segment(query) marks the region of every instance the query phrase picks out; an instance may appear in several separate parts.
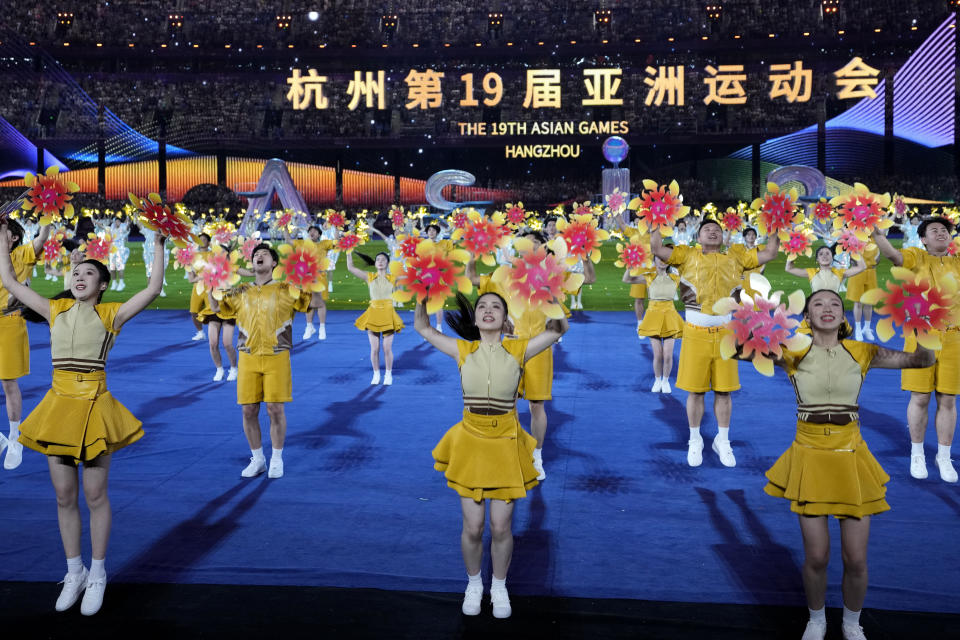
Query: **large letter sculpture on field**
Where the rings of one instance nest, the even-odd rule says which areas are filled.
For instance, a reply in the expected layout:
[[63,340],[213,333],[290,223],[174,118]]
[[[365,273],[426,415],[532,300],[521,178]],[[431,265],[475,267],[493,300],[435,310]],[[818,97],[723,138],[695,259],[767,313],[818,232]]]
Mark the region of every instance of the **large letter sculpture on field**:
[[249,202],[246,213],[240,226],[239,234],[249,238],[258,228],[261,221],[265,221],[275,195],[279,198],[283,210],[290,210],[294,212],[293,223],[298,227],[305,228],[309,223],[307,206],[302,196],[295,186],[284,161],[275,158],[267,161],[255,189],[251,192],[239,192],[238,195],[247,197]]

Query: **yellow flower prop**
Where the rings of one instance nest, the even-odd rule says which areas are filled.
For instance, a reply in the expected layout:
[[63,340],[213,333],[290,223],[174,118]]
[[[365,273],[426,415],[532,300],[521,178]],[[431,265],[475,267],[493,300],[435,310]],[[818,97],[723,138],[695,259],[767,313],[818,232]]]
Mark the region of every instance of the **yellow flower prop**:
[[214,246],[212,250],[202,257],[196,257],[193,267],[199,278],[196,284],[196,291],[200,296],[210,291],[216,300],[221,300],[224,291],[237,284],[240,280],[237,261],[240,256],[239,251],[234,251],[227,253],[221,246]]
[[454,294],[454,284],[462,293],[469,294],[472,290],[473,286],[470,280],[463,275],[464,265],[470,258],[470,254],[462,249],[447,250],[442,246],[430,240],[422,240],[416,247],[415,255],[407,260],[406,265],[394,260],[390,264],[390,271],[396,278],[396,289],[392,295],[394,300],[404,303],[415,297],[418,303],[426,301],[427,313],[432,314],[441,310],[446,299]]
[[25,211],[33,210],[39,215],[39,225],[45,226],[62,219],[72,219],[75,213],[74,206],[70,202],[73,196],[69,194],[79,192],[79,185],[73,182],[68,181],[59,175],[59,168],[55,166],[50,166],[45,173],[38,176],[28,172],[24,177],[24,183],[29,188],[22,206]]
[[518,201],[516,204],[508,203],[505,206],[504,216],[506,223],[510,228],[515,230],[523,226],[530,214],[530,212],[526,211],[522,202]]
[[[564,310],[562,304],[566,291],[576,291],[583,285],[583,274],[568,273],[565,265],[566,251],[566,243],[562,237],[557,237],[547,245],[534,249],[534,245],[527,237],[515,241],[514,246],[518,253],[513,259],[510,265],[503,265],[493,272],[492,279],[506,293],[507,300],[512,316],[519,317],[527,310],[540,310],[548,317],[558,319],[564,316]],[[553,254],[546,253],[548,248],[552,250]]]
[[567,253],[566,263],[574,266],[579,260],[590,260],[594,263],[598,263],[601,257],[600,248],[605,240],[609,239],[609,233],[599,228],[598,223],[593,215],[579,215],[573,214],[570,221],[562,218],[558,219],[556,223],[559,234],[566,243]]
[[324,251],[320,250],[313,241],[305,240],[297,249],[288,244],[281,245],[276,249],[281,258],[272,275],[275,280],[286,282],[290,285],[288,289],[290,296],[297,299],[303,291],[314,293],[323,291],[326,285],[322,282],[321,277],[329,268],[329,262]]
[[801,255],[809,257],[812,255],[812,250],[813,246],[816,241],[816,236],[811,228],[803,219],[803,215],[800,214],[801,223],[794,227],[793,229],[781,231],[778,235],[780,240],[780,249],[786,254],[789,259],[795,259]]
[[913,334],[920,345],[932,350],[941,349],[939,333],[958,320],[955,310],[958,284],[952,272],[940,279],[940,287],[934,286],[930,280],[902,267],[891,267],[892,278],[886,282],[886,290],[877,288],[866,291],[861,297],[862,303],[877,307],[877,313],[887,316],[877,322],[877,336],[885,342],[895,335],[895,326],[902,327],[905,336]]
[[638,212],[639,217],[637,225],[641,232],[653,231],[659,229],[664,236],[672,236],[672,228],[675,223],[689,213],[691,207],[683,205],[683,199],[679,192],[679,184],[675,179],[668,185],[659,185],[655,180],[645,179],[643,183],[645,191],[641,197],[635,198],[629,203],[628,208]]
[[468,220],[463,227],[455,229],[451,236],[451,240],[462,245],[464,249],[488,266],[492,266],[496,264],[495,254],[498,249],[506,246],[510,241],[510,230],[505,224],[504,214],[494,213],[489,219],[475,210],[470,210],[468,214]]
[[171,210],[169,206],[163,203],[159,194],[151,193],[145,198],[141,198],[131,192],[127,194],[138,215],[138,219],[142,225],[170,239],[176,247],[182,248],[196,240],[191,231],[192,224],[189,218],[183,213]]
[[110,255],[117,250],[113,243],[113,239],[110,234],[106,234],[99,236],[93,233],[88,233],[88,239],[80,248],[87,258],[99,261],[104,264],[108,264]]
[[644,269],[650,267],[650,252],[649,248],[642,240],[640,234],[633,234],[627,244],[617,243],[616,248],[618,252],[618,258],[615,262],[616,267],[629,269],[629,274],[634,277],[641,275]]
[[891,198],[889,192],[881,195],[871,193],[863,183],[855,183],[853,192],[846,195],[833,198],[830,203],[837,208],[837,216],[834,220],[834,228],[838,230],[843,229],[850,230],[858,234],[862,239],[866,239],[875,229],[886,229],[893,225],[893,221],[886,213],[886,209],[890,206]]
[[751,208],[758,210],[757,225],[762,235],[773,235],[792,228],[793,226],[802,222],[802,216],[796,213],[796,205],[798,198],[798,193],[796,189],[792,188],[784,193],[776,183],[767,182],[767,194],[762,198],[755,199],[751,204]]

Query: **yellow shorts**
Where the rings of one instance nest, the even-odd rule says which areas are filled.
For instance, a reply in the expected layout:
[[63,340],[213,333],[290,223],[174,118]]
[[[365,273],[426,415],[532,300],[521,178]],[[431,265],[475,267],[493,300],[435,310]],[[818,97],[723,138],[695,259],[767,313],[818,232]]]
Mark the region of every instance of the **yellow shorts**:
[[[951,395],[960,395],[960,327],[954,327],[940,334],[942,349],[936,352],[936,363],[929,367],[921,369],[903,369],[901,373],[901,389],[908,391],[922,393],[936,392]],[[916,349],[916,339],[908,336],[905,340],[904,351],[913,353]]]
[[629,292],[630,297],[635,298],[645,299],[647,296],[647,285],[644,283],[637,283],[635,284],[631,284]]
[[292,401],[292,379],[289,350],[277,354],[258,356],[243,352],[239,352],[237,390],[238,404],[252,404],[262,402],[283,403]]
[[0,380],[11,380],[26,376],[30,373],[29,348],[29,340],[24,318],[17,313],[10,315],[0,316]]
[[524,364],[523,374],[520,382],[519,389],[520,396],[530,401],[543,401],[552,399],[553,363],[553,346],[533,357]]
[[683,331],[676,386],[689,392],[702,393],[709,391],[729,392],[740,389],[737,359],[723,360],[720,354],[720,339],[729,331],[723,327],[700,327],[685,321]]
[[846,300],[853,302],[859,302],[862,295],[867,291],[878,287],[877,272],[876,268],[867,268],[866,270],[848,279],[847,283]]
[[201,295],[196,292],[196,283],[192,284],[189,310],[192,315],[196,316],[204,308],[206,301],[206,295]]

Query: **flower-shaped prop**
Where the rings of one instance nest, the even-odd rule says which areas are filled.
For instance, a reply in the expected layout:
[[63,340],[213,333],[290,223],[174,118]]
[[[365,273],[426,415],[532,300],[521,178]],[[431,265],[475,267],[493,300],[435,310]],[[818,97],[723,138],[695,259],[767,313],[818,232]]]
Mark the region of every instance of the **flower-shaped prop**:
[[196,240],[191,230],[192,222],[185,213],[171,210],[169,206],[163,203],[159,193],[150,193],[146,198],[142,198],[132,193],[127,193],[131,204],[136,208],[140,223],[144,226],[168,238],[178,247],[185,247],[191,242]]
[[455,229],[450,238],[455,242],[459,242],[465,250],[488,266],[496,265],[495,252],[506,245],[510,242],[510,231],[504,224],[505,220],[502,214],[496,213],[489,219],[475,210],[471,210],[468,214],[468,221],[463,227]]
[[905,217],[909,211],[909,208],[904,197],[898,194],[894,194],[891,201],[890,212],[896,216]]
[[448,218],[448,221],[454,228],[458,229],[463,228],[467,224],[469,219],[467,212],[459,209],[454,209]]
[[406,219],[406,215],[402,206],[398,205],[393,205],[389,210],[389,217],[394,228],[401,228],[405,225]]
[[239,252],[235,251],[229,253],[217,246],[205,255],[196,259],[193,266],[199,278],[195,287],[198,294],[203,295],[207,292],[211,292],[214,298],[218,300],[222,299],[223,291],[237,284],[240,280],[237,263]]
[[234,224],[228,221],[221,219],[217,219],[209,223],[204,226],[204,232],[209,235],[213,244],[220,245],[229,245],[236,236],[236,228]]
[[529,214],[524,208],[523,203],[518,201],[516,204],[511,203],[507,203],[505,207],[504,215],[507,225],[513,230],[520,228],[524,225]]
[[360,235],[351,231],[343,234],[337,239],[336,248],[339,251],[343,251],[347,253],[351,253],[355,249],[365,243],[365,239]]
[[682,197],[679,193],[679,185],[676,180],[672,181],[669,186],[663,185],[658,186],[655,181],[647,179],[643,181],[645,191],[641,197],[635,198],[629,203],[628,208],[637,211],[639,217],[637,225],[641,232],[652,231],[660,229],[663,235],[671,235],[673,226],[677,220],[687,215],[691,207],[684,206]]
[[417,245],[415,255],[404,264],[394,260],[390,265],[391,272],[396,278],[396,289],[393,294],[393,300],[406,303],[415,297],[418,303],[426,301],[428,314],[432,314],[441,310],[446,299],[454,294],[454,285],[465,294],[472,292],[472,283],[463,275],[464,269],[463,265],[470,259],[469,253],[462,249],[448,250],[430,240],[423,240]]
[[192,268],[197,259],[198,253],[197,249],[195,245],[189,245],[182,248],[177,248],[173,250],[174,262],[174,268],[184,268],[182,269]]
[[280,231],[286,230],[292,222],[294,213],[292,210],[287,209],[285,210],[275,212],[275,217],[274,228]]
[[796,213],[796,204],[798,197],[797,189],[793,188],[788,191],[781,191],[778,184],[771,182],[767,182],[767,194],[762,198],[755,199],[751,204],[752,208],[758,210],[757,219],[757,224],[762,235],[769,235],[778,234],[784,231],[788,231],[803,220]]
[[627,195],[619,190],[619,188],[614,188],[613,192],[607,195],[605,199],[608,209],[614,214],[620,214],[625,210],[627,203]]
[[788,259],[793,260],[802,255],[809,257],[812,255],[812,249],[813,245],[816,240],[816,236],[810,227],[806,224],[801,224],[788,231],[784,231],[779,234],[780,242],[780,249],[787,255]]
[[346,216],[344,212],[330,209],[326,212],[326,222],[333,227],[340,229],[344,228],[347,223]]
[[81,248],[87,258],[95,260],[108,265],[110,255],[115,249],[112,237],[108,234],[100,236],[89,232],[87,241]]
[[720,351],[722,358],[728,359],[734,356],[740,347],[742,358],[751,357],[757,371],[768,377],[774,374],[774,360],[782,357],[783,348],[794,351],[803,349],[812,340],[808,335],[792,333],[801,323],[789,316],[802,313],[805,301],[804,293],[798,290],[789,295],[787,305],[781,303],[782,291],[770,292],[771,286],[768,280],[759,274],[753,272],[750,276],[750,288],[757,293],[752,296],[741,289],[739,302],[732,297],[723,298],[714,303],[713,310],[719,314],[732,314],[731,320],[725,327],[731,331],[721,338]]
[[951,256],[955,256],[960,254],[960,237],[956,237],[948,247],[947,250],[947,255]]
[[39,224],[44,226],[61,219],[71,219],[74,215],[74,205],[69,201],[73,198],[71,194],[79,191],[79,186],[75,183],[69,181],[59,175],[59,168],[51,165],[44,174],[37,175],[27,172],[24,177],[24,183],[29,188],[22,206],[25,211],[34,210],[39,217]]
[[891,267],[891,278],[886,283],[886,290],[877,288],[866,291],[861,298],[861,302],[876,307],[879,314],[887,316],[877,322],[877,336],[885,342],[895,335],[895,327],[901,327],[905,337],[912,334],[919,344],[929,349],[941,349],[941,344],[938,332],[945,329],[959,319],[953,310],[957,300],[958,284],[952,272],[940,279],[940,286],[935,286],[930,280],[902,267]]
[[[590,201],[585,201],[582,203],[574,202],[572,205],[572,215],[590,215],[593,211]],[[558,218],[564,216],[562,207],[559,207],[554,211],[550,213]]]
[[862,254],[868,247],[870,243],[859,234],[851,230],[843,230],[836,238],[836,245],[843,251],[849,254],[853,259],[858,261],[862,259]]
[[887,229],[894,223],[886,214],[885,210],[890,204],[891,199],[888,192],[882,195],[872,194],[866,186],[860,183],[855,183],[853,192],[845,196],[837,196],[831,200],[831,204],[838,207],[837,216],[834,221],[834,229],[847,229],[859,234],[864,240],[876,229]]
[[729,206],[719,219],[720,225],[725,231],[733,233],[741,230],[746,227],[744,217],[735,209]]
[[59,232],[47,240],[43,245],[43,260],[45,264],[52,265],[58,265],[66,253],[62,243],[63,236]]
[[[577,291],[583,284],[583,274],[569,273],[566,269],[566,244],[562,237],[557,237],[549,245],[534,249],[531,241],[525,238],[516,241],[513,246],[518,252],[509,265],[503,265],[493,272],[492,279],[506,292],[512,316],[519,317],[525,310],[540,310],[548,317],[556,319],[563,317],[564,310],[561,304],[564,297],[564,291]],[[554,254],[546,253],[549,247]]]
[[302,291],[313,293],[323,291],[326,285],[321,281],[321,277],[329,267],[329,261],[324,253],[312,242],[306,242],[299,249],[287,244],[279,246],[277,250],[281,257],[279,263],[272,273],[274,279],[286,282],[290,285],[288,290],[292,298],[298,298]]
[[408,236],[401,234],[396,236],[400,255],[406,260],[415,257],[416,255],[417,246],[423,241],[423,238],[413,235]]
[[824,198],[820,198],[818,201],[810,206],[810,216],[813,221],[823,223],[832,221],[834,212],[834,208],[832,204]]
[[241,238],[240,251],[242,256],[247,263],[251,263],[254,250],[262,242],[261,238],[255,236],[248,238]]
[[579,215],[573,214],[569,222],[562,218],[557,220],[557,228],[567,247],[567,264],[574,265],[580,260],[590,260],[595,263],[599,262],[601,255],[600,248],[603,242],[609,238],[609,233],[599,228],[597,221],[593,215]]
[[645,268],[649,267],[650,257],[648,249],[644,245],[639,234],[634,234],[628,243],[617,243],[616,248],[618,252],[618,258],[615,263],[616,267],[628,269],[631,276],[639,276]]

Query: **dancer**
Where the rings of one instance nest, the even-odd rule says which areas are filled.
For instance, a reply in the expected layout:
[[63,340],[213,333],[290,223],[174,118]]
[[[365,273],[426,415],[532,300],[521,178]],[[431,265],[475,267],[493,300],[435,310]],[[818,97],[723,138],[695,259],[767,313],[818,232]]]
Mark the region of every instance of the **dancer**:
[[[290,349],[292,345],[292,324],[295,311],[304,311],[309,304],[311,294],[304,292],[298,297],[291,297],[288,284],[273,281],[272,274],[279,261],[279,255],[267,243],[260,243],[252,253],[254,282],[241,284],[226,292],[220,302],[210,295],[208,299],[213,313],[235,318],[239,330],[238,351],[237,401],[242,410],[243,428],[252,454],[249,463],[240,474],[248,479],[267,471],[269,478],[280,478],[284,475],[283,451],[286,433],[285,403],[292,401],[292,376],[290,362]],[[263,451],[259,412],[261,402],[266,403],[270,424],[272,452],[268,470]]]
[[[101,303],[102,294],[109,287],[110,275],[106,266],[96,260],[84,260],[75,267],[70,289],[50,301],[18,282],[9,254],[9,238],[6,225],[0,225],[0,279],[15,297],[50,326],[51,352],[54,369],[51,389],[22,425],[19,440],[25,446],[47,455],[50,475],[56,493],[58,521],[68,569],[55,609],[62,612],[72,607],[83,591],[81,614],[90,616],[101,608],[106,584],[105,559],[112,519],[107,487],[112,453],[143,437],[141,423],[107,391],[105,372],[106,357],[123,325],[148,306],[158,296],[162,283],[162,236],[156,239],[154,273],[146,288],[123,303]],[[83,464],[83,490],[90,513],[92,560],[89,571],[83,566],[81,556],[81,517],[78,505],[78,466]]]
[[[901,372],[901,389],[911,392],[907,410],[907,419],[911,442],[910,474],[917,479],[924,479],[928,477],[923,446],[931,395],[935,392],[937,404],[935,419],[938,447],[935,459],[943,482],[958,482],[958,474],[951,460],[951,448],[957,421],[956,397],[960,390],[960,325],[955,324],[940,334],[942,348],[936,352],[936,363],[927,369]],[[881,252],[896,266],[902,266],[921,275],[937,285],[950,274],[960,283],[960,257],[947,255],[952,239],[953,224],[945,218],[933,217],[920,224],[918,233],[926,249],[908,248],[898,252],[880,231],[874,231],[873,239]],[[916,345],[915,339],[908,337],[905,341],[905,351],[912,351]]]
[[538,484],[532,458],[535,439],[520,427],[516,412],[517,388],[524,365],[537,354],[549,348],[567,329],[566,319],[550,321],[545,331],[529,340],[503,339],[508,312],[506,301],[495,293],[484,293],[473,307],[461,293],[457,297],[459,312],[448,313],[448,323],[462,339],[444,336],[431,327],[425,306],[421,303],[415,308],[415,328],[421,336],[443,353],[455,359],[459,368],[464,403],[463,420],[448,430],[432,452],[437,470],[443,471],[448,484],[460,497],[463,522],[461,550],[469,577],[461,611],[466,615],[480,614],[483,586],[481,578],[483,533],[485,526],[485,501],[490,499],[491,547],[493,575],[490,593],[494,617],[507,619],[512,611],[505,582],[513,551],[512,520],[514,501]]
[[203,326],[207,326],[207,334],[212,361],[215,366],[215,373],[212,380],[218,382],[223,380],[225,374],[220,349],[221,342],[227,355],[229,366],[226,376],[227,381],[236,381],[238,374],[238,355],[233,343],[236,323],[236,316],[221,307],[218,312],[213,311],[214,304],[212,300],[212,294],[208,292],[206,300],[198,313],[198,318]]
[[[143,258],[147,279],[149,280],[151,276],[153,261],[154,238],[157,232],[144,226],[139,230],[144,237],[142,248]],[[164,274],[165,274],[169,261],[169,247],[165,242],[163,246],[164,266]],[[165,291],[162,287],[159,297],[166,297]],[[163,287],[168,286],[164,276]]]
[[[205,296],[197,292],[195,285],[191,289],[191,294],[189,308],[190,315],[197,332],[191,339],[193,341],[200,341],[204,339],[203,325],[199,318],[199,314],[202,310],[205,303]],[[197,236],[200,242],[197,248],[197,254],[201,257],[210,251],[211,236],[206,233],[201,233]],[[185,266],[185,274],[187,279],[193,286],[198,281],[199,277],[190,266]]]
[[685,319],[676,386],[688,392],[686,410],[690,432],[687,457],[689,466],[696,467],[702,464],[703,439],[700,433],[700,426],[704,411],[704,393],[714,391],[714,411],[718,424],[718,434],[711,447],[725,467],[733,467],[737,464],[729,438],[732,403],[729,393],[740,388],[737,362],[720,358],[720,341],[729,315],[716,316],[712,307],[718,299],[729,295],[741,285],[743,271],[755,268],[773,259],[779,250],[779,239],[773,234],[762,252],[756,249],[722,252],[723,230],[719,223],[711,219],[701,221],[697,234],[701,247],[675,246],[671,249],[663,244],[660,230],[651,233],[651,253],[677,268],[682,281],[681,296],[685,306]]
[[16,469],[22,462],[22,445],[18,442],[20,423],[22,415],[22,395],[17,380],[30,374],[29,341],[25,322],[22,316],[23,304],[8,284],[15,279],[18,284],[28,281],[38,255],[42,255],[43,247],[50,233],[50,226],[43,226],[32,242],[23,243],[24,231],[18,222],[10,220],[0,232],[6,245],[2,248],[3,258],[11,263],[15,278],[0,284],[0,364],[0,385],[3,389],[10,436],[0,435],[0,452],[7,448],[3,467],[8,470]]
[[849,640],[865,639],[859,619],[867,588],[867,551],[871,516],[889,510],[885,497],[885,485],[889,478],[869,450],[861,435],[858,411],[858,398],[865,374],[869,368],[902,369],[927,366],[934,362],[934,353],[920,347],[914,354],[894,351],[872,344],[849,340],[844,318],[843,298],[831,289],[820,289],[807,298],[804,315],[812,331],[812,345],[801,351],[785,351],[776,364],[785,370],[793,385],[797,398],[797,430],[794,442],[766,473],[768,494],[790,500],[792,511],[798,514],[805,555],[802,576],[810,617],[803,640],[823,640],[826,632],[824,609],[830,546],[827,515],[840,520],[843,567],[843,637]]
[[816,251],[815,257],[818,267],[801,269],[794,266],[794,258],[788,258],[784,269],[788,274],[808,279],[812,293],[822,289],[829,289],[839,293],[843,280],[858,275],[866,269],[865,263],[853,261],[853,266],[844,270],[834,267],[835,250],[834,246],[822,245]]
[[672,371],[675,340],[683,336],[683,321],[673,304],[677,294],[679,276],[668,271],[668,266],[661,258],[655,257],[655,270],[638,276],[631,276],[627,269],[622,280],[634,286],[636,282],[642,281],[649,293],[650,303],[648,311],[638,329],[639,335],[648,337],[652,348],[652,364],[655,380],[651,392],[673,393],[669,380]]
[[125,267],[130,255],[130,249],[126,245],[130,231],[130,223],[124,213],[119,217],[112,220],[107,230],[113,238],[113,245],[115,250],[110,253],[109,266],[111,273],[111,290],[121,291],[125,289],[124,277],[125,273]]
[[[746,227],[741,235],[743,243],[731,246],[731,250],[739,251],[744,250],[748,251],[755,249],[759,251],[764,249],[766,245],[757,245],[757,231],[751,227]],[[742,274],[741,288],[749,295],[753,296],[756,292],[750,287],[750,275],[754,273],[763,274],[766,266],[762,264],[755,268],[746,270]]]
[[[430,240],[448,252],[453,249],[453,240],[441,238],[440,235],[442,231],[441,227],[435,223],[431,223],[426,228],[426,239]],[[435,314],[435,327],[438,332],[443,332],[443,311],[442,309]]]
[[853,308],[855,339],[872,341],[876,339],[875,335],[871,327],[873,307],[860,302],[861,295],[869,290],[877,288],[878,284],[876,267],[879,250],[875,243],[870,243],[862,254],[865,270],[853,277],[847,280],[846,300],[853,302]]
[[[322,291],[312,293],[310,303],[306,313],[306,325],[302,339],[307,340],[316,333],[319,340],[326,340],[326,334],[325,322],[327,315],[327,309],[326,302],[329,298],[329,272],[325,271],[320,275],[319,281],[323,288]],[[327,252],[333,247],[333,242],[322,238],[322,233],[319,227],[312,225],[307,230],[309,240],[294,240],[289,236],[289,232],[285,230],[287,242],[297,249],[303,249],[311,245],[315,247],[318,253]],[[314,328],[313,319],[316,311],[318,326]]]
[[[392,375],[393,357],[392,347],[394,335],[402,330],[404,325],[393,306],[391,297],[394,285],[395,277],[389,273],[389,254],[380,251],[373,259],[366,255],[356,251],[346,255],[348,272],[368,283],[370,301],[366,310],[355,320],[355,327],[366,332],[370,343],[370,358],[373,370],[371,385],[379,384],[381,380],[379,365],[379,356],[381,345],[383,350],[385,370],[383,380],[385,386],[392,385]],[[376,272],[367,272],[355,267],[353,260],[353,253],[359,255],[365,262],[376,267]]]

